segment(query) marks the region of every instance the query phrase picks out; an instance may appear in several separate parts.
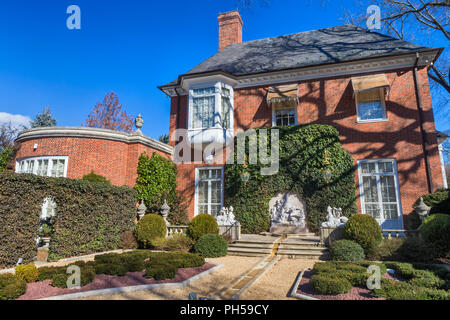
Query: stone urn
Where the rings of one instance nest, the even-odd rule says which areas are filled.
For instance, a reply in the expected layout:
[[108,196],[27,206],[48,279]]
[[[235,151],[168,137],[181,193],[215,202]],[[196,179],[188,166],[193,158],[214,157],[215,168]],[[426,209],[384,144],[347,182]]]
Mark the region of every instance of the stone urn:
[[43,246],[45,247],[49,247],[50,241],[51,241],[51,237],[41,237],[41,239],[44,244]]

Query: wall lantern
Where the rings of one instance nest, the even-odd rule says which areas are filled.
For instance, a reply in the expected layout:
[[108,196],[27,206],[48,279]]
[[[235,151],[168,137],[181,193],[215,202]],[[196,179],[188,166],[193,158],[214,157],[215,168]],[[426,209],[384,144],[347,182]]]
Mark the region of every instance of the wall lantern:
[[241,179],[244,183],[245,186],[247,182],[248,182],[250,178],[250,173],[246,171],[244,171],[241,175]]
[[323,171],[323,177],[326,183],[327,191],[329,187],[328,185],[330,180],[332,176],[332,172],[330,168],[329,167],[330,164],[328,160],[328,153],[326,149],[325,152],[325,157],[324,162],[325,168]]

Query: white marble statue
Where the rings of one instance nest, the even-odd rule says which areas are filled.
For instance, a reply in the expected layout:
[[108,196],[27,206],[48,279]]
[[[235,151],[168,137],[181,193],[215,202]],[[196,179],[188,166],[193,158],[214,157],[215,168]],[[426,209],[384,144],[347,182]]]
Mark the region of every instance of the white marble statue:
[[218,225],[222,226],[227,225],[231,225],[235,223],[236,221],[235,217],[233,213],[233,208],[231,205],[229,208],[223,207],[215,217],[217,221]]
[[270,210],[271,222],[271,226],[282,225],[289,225],[301,227],[305,227],[306,223],[305,220],[306,216],[303,210],[297,207],[291,206],[288,204],[283,205],[281,200],[277,200]]
[[339,227],[343,227],[344,225],[348,220],[348,218],[344,216],[342,216],[342,208],[333,208],[330,206],[328,206],[327,211],[328,212],[327,217],[327,221],[322,223],[321,226],[324,227],[333,227],[331,228]]

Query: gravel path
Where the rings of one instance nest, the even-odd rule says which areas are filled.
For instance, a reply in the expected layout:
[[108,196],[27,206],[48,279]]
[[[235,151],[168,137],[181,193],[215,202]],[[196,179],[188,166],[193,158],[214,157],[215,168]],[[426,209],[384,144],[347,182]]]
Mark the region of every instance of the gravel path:
[[284,258],[280,260],[253,285],[246,291],[245,291],[241,297],[242,300],[296,300],[296,298],[287,297],[288,294],[295,281],[299,271],[306,268],[312,268],[317,260],[295,259],[290,259]]
[[249,257],[227,256],[219,258],[206,259],[207,262],[218,264],[223,264],[224,266],[201,278],[195,281],[186,287],[179,289],[160,288],[149,291],[138,291],[134,292],[109,295],[96,296],[80,299],[83,300],[167,300],[187,300],[189,293],[193,292],[197,293],[199,297],[210,297],[248,270],[261,260],[261,257]]

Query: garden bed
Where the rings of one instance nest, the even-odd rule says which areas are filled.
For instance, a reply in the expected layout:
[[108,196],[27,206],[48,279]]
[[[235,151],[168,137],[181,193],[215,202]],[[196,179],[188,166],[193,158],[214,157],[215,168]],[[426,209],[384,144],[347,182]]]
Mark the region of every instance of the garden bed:
[[[370,294],[370,290],[366,288],[357,287],[353,287],[348,293],[344,293],[336,295],[326,295],[317,293],[314,289],[310,283],[310,279],[312,275],[312,271],[308,270],[305,271],[297,289],[298,294],[304,295],[318,299],[323,300],[386,300],[386,298],[380,297],[374,297]],[[383,278],[394,279],[393,277],[388,274],[383,275]]]
[[61,295],[111,288],[151,284],[174,283],[182,282],[214,267],[216,265],[209,263],[202,265],[204,266],[189,268],[179,268],[174,279],[158,280],[145,278],[145,272],[128,272],[125,276],[103,275],[105,274],[96,275],[95,279],[90,283],[78,289],[58,288],[51,285],[51,280],[47,280],[31,283],[28,284],[26,292],[16,300],[31,300],[44,298]]

